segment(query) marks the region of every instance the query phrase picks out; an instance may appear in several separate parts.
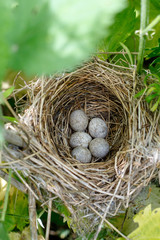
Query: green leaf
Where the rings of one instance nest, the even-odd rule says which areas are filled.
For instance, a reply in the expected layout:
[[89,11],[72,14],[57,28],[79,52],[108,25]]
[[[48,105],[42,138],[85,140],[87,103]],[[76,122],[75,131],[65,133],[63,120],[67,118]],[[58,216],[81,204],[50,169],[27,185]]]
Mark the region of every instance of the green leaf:
[[136,94],[135,94],[134,98],[138,98],[143,95],[146,89],[142,89],[141,91]]
[[153,92],[155,92],[156,88],[154,87],[149,87],[149,88],[146,93],[147,96]]
[[5,228],[4,224],[1,222],[0,223],[0,240],[9,240],[9,237]]
[[[160,37],[159,28],[160,30],[160,22],[154,26],[154,30],[153,31],[148,33],[148,36],[150,37],[147,37],[146,42],[146,49],[149,48],[158,47],[158,44],[157,44],[159,40],[158,40]],[[158,0],[151,0],[149,6],[149,14],[148,12],[149,18],[149,23],[151,23],[160,13],[160,6],[157,5],[157,7],[154,3]],[[155,34],[151,36],[151,33],[153,33]],[[147,49],[146,52],[148,52]]]
[[160,54],[160,37],[158,40],[158,46],[155,47],[150,49],[152,51],[147,55],[146,59],[153,58],[153,57],[157,57],[158,56],[159,58]]
[[136,16],[134,6],[133,8],[131,4],[129,4],[129,6],[124,10],[116,15],[114,24],[110,27],[110,29],[109,36],[106,36],[106,39],[105,39],[100,47],[104,51],[108,51],[106,52],[118,50],[117,49],[119,46],[120,48],[120,42],[124,43],[127,38],[132,34],[135,28],[136,21]]
[[155,104],[152,106],[150,110],[153,112],[157,109],[160,102],[160,97],[159,97]]
[[127,53],[130,61],[131,66],[133,66],[133,61],[132,56],[130,51],[126,45],[120,42],[120,44],[124,49]]
[[10,122],[14,123],[17,122],[17,119],[13,117],[7,116],[3,116],[2,115],[1,120],[5,122]]
[[154,209],[155,210],[151,211],[151,205],[148,205],[145,209],[141,211],[135,216],[134,221],[135,222],[139,224],[139,227],[130,234],[127,236],[133,240],[148,240],[158,240],[160,235],[160,230],[159,226],[160,218],[160,208]]
[[[157,57],[152,63],[152,65],[156,63],[160,63],[160,57]],[[159,54],[160,56],[160,52],[159,50]]]
[[145,98],[146,102],[150,103],[152,100],[158,96],[157,94],[154,94],[150,95]]
[[55,200],[54,203],[56,207],[56,208],[59,212],[60,213],[67,217],[69,217],[71,214],[67,207],[65,206],[63,202],[59,199],[60,200]]
[[12,29],[9,36],[9,40],[12,51],[12,57],[10,58],[9,67],[22,70],[29,74],[48,74],[63,70],[71,70],[89,58],[91,53],[95,51],[98,42],[104,37],[109,34],[109,27],[113,24],[115,15],[126,7],[127,1],[125,0],[98,0],[100,1],[84,0],[79,1],[77,0],[61,0],[57,1],[47,0],[27,0],[29,1],[17,0],[18,4],[16,8],[13,9],[13,13],[14,19]]
[[7,212],[5,220],[5,226],[8,231],[12,231],[16,226],[18,230],[22,231],[23,229],[29,221],[28,212],[28,196],[23,193],[15,189],[13,195],[10,195],[9,202],[7,210]]
[[8,98],[13,91],[14,89],[13,85],[12,87],[11,87],[5,91],[4,92],[0,92],[0,104],[4,104],[4,99]]
[[151,64],[149,67],[149,71],[150,69],[151,73],[156,74],[160,77],[160,66],[155,66],[154,68]]
[[160,84],[155,82],[151,84],[150,83],[149,88],[152,87],[156,88],[154,89],[160,91]]
[[160,79],[158,75],[153,73],[151,74],[149,74],[145,76],[144,81],[144,83],[147,87],[147,81],[150,76],[153,77],[157,78],[154,80],[160,82]]
[[3,92],[3,97],[7,99],[11,94],[13,92],[14,88],[14,86],[11,87]]
[[153,5],[157,8],[160,9],[160,1],[158,0],[150,0]]
[[[141,210],[146,209],[144,208],[150,204],[151,204],[151,206],[152,210],[160,207],[160,190],[158,182],[158,178],[157,180],[157,184],[158,186],[156,187],[155,183],[150,184],[142,189],[142,190],[134,200],[128,209],[126,214],[123,213],[118,216],[113,217],[115,218],[111,218],[112,220],[112,224],[117,228],[126,236],[127,236],[132,232],[138,227],[138,223],[135,223],[133,220],[135,216],[135,214],[139,212]],[[118,240],[120,239],[124,239],[122,238],[118,238]],[[146,240],[145,238],[144,236],[144,240]]]
[[[151,72],[151,73],[156,74],[158,79],[159,79],[159,83],[160,81],[160,57],[156,57],[156,59],[150,64],[149,68]],[[159,51],[159,56],[160,54],[160,49]]]

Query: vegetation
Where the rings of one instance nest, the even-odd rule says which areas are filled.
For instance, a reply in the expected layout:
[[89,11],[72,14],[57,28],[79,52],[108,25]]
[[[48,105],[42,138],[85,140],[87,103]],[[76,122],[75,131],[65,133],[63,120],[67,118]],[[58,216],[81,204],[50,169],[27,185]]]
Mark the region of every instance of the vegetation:
[[[8,0],[4,1],[0,1],[0,21],[1,25],[0,38],[0,90],[5,82],[9,71],[23,71],[27,76],[42,75],[42,74],[49,75],[59,72],[70,71],[88,60],[91,56],[96,55],[103,60],[108,61],[114,64],[121,64],[128,67],[128,63],[136,72],[142,80],[143,90],[137,93],[135,97],[140,99],[144,97],[149,106],[151,111],[159,111],[160,97],[160,16],[160,0],[141,0],[141,5],[139,0],[111,0],[113,1],[103,0],[96,1],[88,0],[75,1],[69,0],[59,0],[55,1],[49,0],[30,0],[26,1],[18,0]],[[7,240],[9,239],[8,233],[10,233],[10,239],[22,239],[28,230],[27,227],[29,223],[28,210],[28,200],[26,195],[17,191],[10,186],[10,180],[12,173],[10,170],[9,174],[8,185],[0,188],[0,207],[1,211],[0,232],[0,239]],[[117,227],[121,231],[130,238],[136,240],[147,239],[148,235],[150,240],[158,238],[160,234],[159,230],[160,206],[158,202],[155,210],[151,210],[148,200],[142,205],[147,207],[135,216],[134,220],[139,225],[135,225],[133,221],[133,214],[130,214],[132,221],[127,220],[127,228],[131,232],[127,232],[122,226],[126,217],[123,215],[111,220]],[[70,231],[63,222],[59,215],[52,214],[53,222],[57,221],[61,230],[57,234],[62,239],[71,239]],[[104,226],[97,239],[122,239],[112,230],[108,226]],[[3,141],[3,126],[5,121],[16,121],[16,119],[8,116],[3,116],[1,105],[0,108],[0,144],[2,147]],[[39,206],[37,214],[38,229],[40,235],[44,235],[42,221],[45,221],[45,213]],[[7,97],[13,92],[13,86],[8,90],[0,93],[0,104],[7,105]],[[69,225],[68,213],[64,205],[55,203],[55,209],[59,212],[66,216]],[[151,187],[154,189],[152,197],[155,198],[154,190],[157,194],[157,188]],[[94,233],[91,233],[87,238],[92,239]],[[136,202],[138,210],[141,209],[140,204]],[[134,212],[133,207],[130,212]],[[151,201],[150,197],[147,198]]]

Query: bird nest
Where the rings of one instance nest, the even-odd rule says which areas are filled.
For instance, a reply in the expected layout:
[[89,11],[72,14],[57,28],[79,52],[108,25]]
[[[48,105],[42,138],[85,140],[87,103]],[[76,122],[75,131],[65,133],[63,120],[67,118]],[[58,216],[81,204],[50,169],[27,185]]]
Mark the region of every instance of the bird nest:
[[[157,172],[158,157],[157,152],[159,138],[158,125],[158,121],[159,115],[150,113],[142,99],[134,99],[134,94],[141,89],[141,83],[135,78],[134,71],[115,68],[99,60],[88,63],[74,72],[48,78],[40,78],[33,82],[28,87],[28,99],[24,106],[24,111],[17,125],[10,125],[9,127],[20,135],[26,143],[26,148],[17,148],[13,150],[19,154],[14,154],[3,151],[4,159],[9,162],[16,173],[20,171],[23,181],[28,186],[26,178],[33,182],[32,189],[29,188],[37,199],[44,203],[50,198],[56,198],[61,199],[70,212],[72,218],[71,227],[75,226],[81,232],[91,231],[91,227],[95,228],[99,223],[105,221],[105,217],[115,216],[123,208],[128,207],[131,201],[139,192],[143,186],[147,185]],[[107,124],[109,131],[107,138],[110,146],[109,154],[104,159],[98,159],[92,158],[91,163],[81,163],[71,156],[71,148],[69,144],[70,137],[73,132],[69,124],[69,120],[71,112],[77,109],[82,109],[87,115],[89,119],[96,117],[102,118]]]

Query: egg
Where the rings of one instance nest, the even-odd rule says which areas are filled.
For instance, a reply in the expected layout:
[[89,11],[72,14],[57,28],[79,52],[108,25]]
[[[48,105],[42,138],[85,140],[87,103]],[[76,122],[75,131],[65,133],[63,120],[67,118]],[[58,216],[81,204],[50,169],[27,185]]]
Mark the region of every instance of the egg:
[[97,158],[102,158],[106,156],[108,154],[109,150],[109,145],[107,141],[103,138],[96,138],[92,140],[89,145],[89,149],[92,155]]
[[75,131],[85,131],[86,127],[87,129],[88,123],[88,118],[86,114],[85,115],[84,111],[80,110],[76,110],[72,112],[70,116],[70,124],[71,128]]
[[90,151],[86,148],[81,146],[77,146],[79,147],[74,148],[71,153],[71,154],[74,158],[78,160],[82,163],[90,163],[91,161],[91,156],[92,158]]
[[90,135],[94,138],[104,138],[106,137],[108,132],[108,128],[105,122],[100,118],[94,118],[90,121],[89,126],[89,131]]
[[84,147],[88,147],[89,143],[92,139],[90,135],[84,132],[76,132],[72,134],[70,140],[70,146],[74,148],[75,147],[80,146]]

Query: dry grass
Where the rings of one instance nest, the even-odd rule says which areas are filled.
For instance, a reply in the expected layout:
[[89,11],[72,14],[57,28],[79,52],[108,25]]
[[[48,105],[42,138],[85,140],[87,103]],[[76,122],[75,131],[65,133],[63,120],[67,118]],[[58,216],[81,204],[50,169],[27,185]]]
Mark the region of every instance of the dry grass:
[[[159,114],[151,115],[144,102],[133,98],[135,92],[141,88],[140,84],[135,77],[133,69],[127,70],[118,70],[99,60],[87,64],[73,73],[65,74],[59,77],[43,78],[37,80],[29,86],[29,95],[26,108],[23,115],[20,118],[20,123],[19,127],[12,127],[18,131],[20,126],[26,132],[21,136],[28,142],[26,135],[29,137],[29,146],[27,150],[21,152],[21,157],[17,160],[9,155],[4,151],[4,157],[15,170],[20,170],[23,175],[31,180],[35,187],[32,190],[35,197],[45,203],[49,197],[50,193],[60,198],[65,204],[72,214],[73,224],[76,223],[76,227],[81,233],[89,231],[101,222],[100,226],[97,233],[99,232],[105,217],[114,216],[124,207],[128,207],[131,200],[136,196],[143,186],[147,185],[157,172],[156,172],[158,157],[156,160],[158,144],[160,137],[158,128]],[[73,159],[70,153],[71,149],[68,143],[72,131],[69,125],[69,119],[70,113],[75,109],[83,109],[90,118],[99,116],[105,120],[109,128],[109,134],[107,138],[111,147],[110,152],[105,159],[97,160],[93,158],[91,163],[87,164],[83,164]]]

